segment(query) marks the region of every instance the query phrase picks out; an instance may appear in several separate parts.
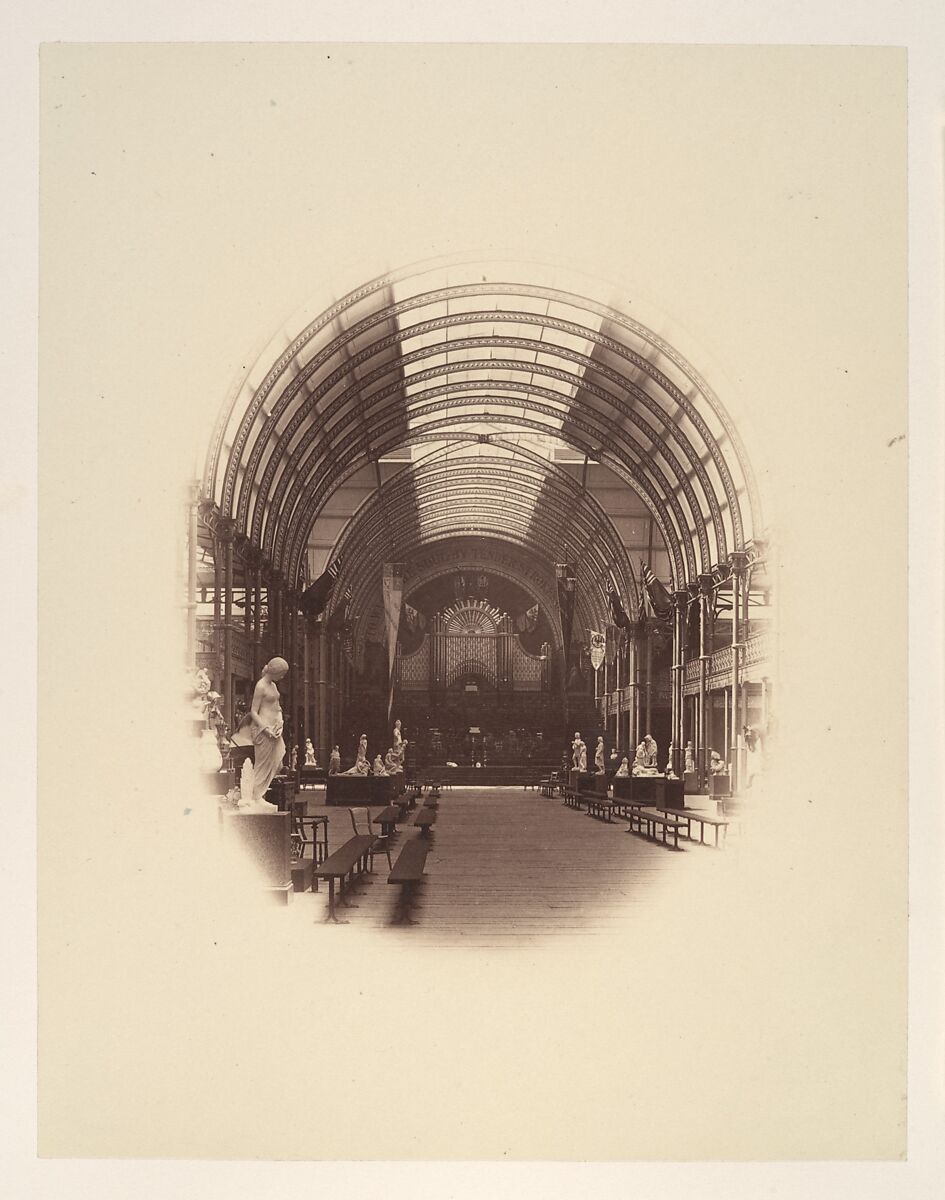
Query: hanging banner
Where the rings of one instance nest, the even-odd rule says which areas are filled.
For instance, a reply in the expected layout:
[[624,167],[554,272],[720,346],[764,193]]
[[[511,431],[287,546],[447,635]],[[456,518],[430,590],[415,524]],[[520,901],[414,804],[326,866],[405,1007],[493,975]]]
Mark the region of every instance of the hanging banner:
[[556,567],[557,593],[559,612],[561,622],[565,662],[565,673],[567,678],[570,669],[571,661],[571,646],[577,582],[573,567],[569,564],[558,563]]
[[605,658],[606,644],[605,634],[595,631],[590,631],[590,659],[592,668],[597,671],[603,663]]
[[383,567],[382,584],[385,621],[388,649],[389,671],[389,686],[388,719],[392,708],[394,680],[394,666],[396,655],[398,633],[403,597],[404,563],[385,563]]
[[606,656],[606,660],[609,667],[613,667],[617,651],[618,633],[620,632],[615,624],[608,624],[605,628]]

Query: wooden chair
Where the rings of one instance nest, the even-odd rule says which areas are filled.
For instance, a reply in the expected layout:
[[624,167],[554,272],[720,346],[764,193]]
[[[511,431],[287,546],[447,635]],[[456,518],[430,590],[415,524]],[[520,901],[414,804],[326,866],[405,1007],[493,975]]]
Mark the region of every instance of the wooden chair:
[[[348,810],[355,837],[369,835],[374,839],[368,851],[369,871],[373,871],[373,861],[375,853],[383,851],[387,858],[389,869],[392,869],[392,862],[390,852],[390,835],[377,834],[372,825],[372,816],[370,808],[349,808]],[[358,822],[360,818],[362,827],[360,829]]]

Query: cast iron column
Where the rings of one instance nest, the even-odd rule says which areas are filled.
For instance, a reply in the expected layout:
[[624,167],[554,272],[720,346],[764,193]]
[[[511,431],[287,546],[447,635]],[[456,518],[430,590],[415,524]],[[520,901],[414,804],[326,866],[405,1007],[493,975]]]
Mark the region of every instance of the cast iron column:
[[731,787],[734,794],[741,784],[741,765],[739,761],[739,739],[743,723],[741,719],[741,654],[742,650],[741,631],[741,588],[747,557],[745,551],[735,551],[730,556],[732,587],[732,655],[730,740],[731,752]]
[[710,574],[701,574],[698,578],[700,590],[699,661],[700,665],[699,684],[697,745],[697,759],[700,789],[707,787],[709,768],[708,723],[708,694],[707,690],[708,668],[711,657],[711,630],[710,625],[712,609],[714,577]]

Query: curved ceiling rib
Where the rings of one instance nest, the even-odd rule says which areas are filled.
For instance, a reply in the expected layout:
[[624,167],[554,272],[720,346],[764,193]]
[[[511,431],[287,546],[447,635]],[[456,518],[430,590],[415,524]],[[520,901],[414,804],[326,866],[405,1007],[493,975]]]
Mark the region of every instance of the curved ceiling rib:
[[[674,564],[676,578],[683,577],[683,557],[695,573],[695,558],[691,544],[682,537],[674,523],[673,515],[662,502],[658,493],[647,483],[631,473],[624,457],[617,451],[602,449],[597,439],[578,440],[574,435],[568,441],[579,450],[607,466],[639,495],[650,510]],[[367,456],[361,455],[350,460],[343,473],[334,480],[326,474],[307,494],[304,510],[294,519],[284,515],[283,522],[291,521],[295,531],[295,541],[289,545],[288,555],[293,563],[299,561],[304,544],[317,513],[335,487],[370,461]],[[456,430],[462,422],[457,417],[444,417],[426,423],[419,435],[412,435],[403,443],[393,437],[388,446],[392,450],[403,444],[411,445],[419,436],[429,440],[434,430],[440,431],[440,439]],[[517,417],[513,423],[516,428],[547,434],[547,426],[529,418]],[[378,442],[375,436],[375,449],[379,444],[383,453],[387,452],[386,443]],[[277,554],[281,543],[277,542],[276,551],[264,547],[268,555]],[[466,423],[478,421],[474,413],[465,418]],[[278,530],[287,536],[285,523]]]
[[[633,456],[621,452],[612,424],[601,414],[587,410],[566,412],[556,407],[557,396],[539,385],[510,380],[500,385],[513,396],[497,394],[492,380],[469,380],[462,383],[429,388],[412,396],[406,414],[416,429],[425,429],[424,419],[449,412],[454,423],[483,422],[482,409],[501,409],[500,420],[512,425],[526,425],[582,449],[617,459],[623,472],[640,484],[651,501],[672,513],[678,537],[690,545],[694,536],[699,540],[703,570],[711,565],[708,537],[687,479],[679,483],[691,505],[688,514],[676,494],[671,475],[660,469],[655,448],[661,442],[654,434],[648,459],[634,447]],[[272,518],[262,532],[255,521],[250,536],[278,559],[281,548],[276,528],[286,529],[286,513],[291,515],[313,476],[326,470],[325,458],[350,459],[360,452],[368,461],[379,445],[402,445],[399,419],[389,435],[382,411],[360,416],[361,434],[338,446],[332,439],[332,433],[314,425],[296,447],[300,460],[293,470],[285,470],[273,497]],[[611,438],[617,445],[607,445]],[[519,409],[530,416],[519,415]]]
[[[576,501],[573,477],[552,469],[560,446],[605,466],[642,499],[666,548],[672,584],[681,586],[751,540],[761,529],[756,487],[736,427],[705,381],[669,342],[613,306],[549,280],[548,268],[464,263],[415,265],[376,278],[328,307],[248,376],[223,408],[208,455],[204,489],[210,499],[289,581],[296,579],[312,528],[330,497],[359,471],[394,453],[415,461],[380,487],[353,523],[373,551],[399,522],[404,546],[472,531],[501,536],[560,554],[569,530],[585,539],[587,584],[599,589],[605,558],[623,548],[604,511]],[[500,446],[515,446],[515,464],[452,456],[456,445],[487,441],[487,459]],[[433,456],[417,457],[427,442],[435,445]],[[474,468],[459,462],[480,462],[480,480]],[[617,575],[626,586],[626,566]]]
[[[645,452],[639,464],[643,470],[656,452],[683,489],[690,510],[690,529],[697,528],[696,516],[706,508],[714,526],[716,558],[725,558],[726,544],[722,512],[699,453],[670,414],[637,384],[608,365],[573,349],[535,338],[514,338],[498,335],[441,342],[404,355],[354,379],[329,400],[325,398],[355,370],[356,365],[388,348],[391,338],[370,344],[329,375],[315,391],[302,399],[275,444],[269,444],[280,419],[308,376],[301,372],[284,390],[263,427],[247,462],[251,478],[267,451],[271,469],[263,472],[261,490],[264,500],[279,465],[285,465],[287,451],[295,455],[295,470],[300,468],[300,453],[321,434],[330,437],[334,427],[353,418],[362,420],[385,401],[410,404],[416,398],[409,389],[444,376],[477,372],[487,377],[474,382],[494,386],[497,374],[525,373],[530,381],[506,381],[502,390],[535,395],[562,406],[556,418],[565,420],[577,397],[595,402],[582,405],[612,430],[615,416],[632,426]],[[419,359],[494,346],[501,350],[518,349],[534,356],[552,357],[582,369],[579,374],[549,363],[511,358],[462,358],[404,376],[403,369]],[[548,328],[547,324],[532,313],[462,313],[463,323],[497,323],[506,320]],[[723,505],[727,510],[735,494],[724,458],[704,427],[698,430],[711,451],[722,482],[730,485]],[[235,517],[242,526],[249,517],[250,491],[242,488]],[[567,322],[569,335],[600,343],[600,334]],[[647,413],[646,418],[621,396],[589,377],[589,373],[625,392]],[[681,395],[677,398],[686,416],[698,427],[700,423],[694,407]],[[564,385],[564,393],[531,383],[535,375]],[[292,444],[299,427],[310,422],[308,443]],[[462,380],[441,390],[430,389],[430,396],[464,389]],[[399,331],[393,340],[401,342],[417,336],[412,327]],[[373,391],[367,391],[394,371],[396,378]],[[252,533],[258,538],[262,512],[253,520]],[[424,331],[441,327],[445,318],[424,324]],[[666,487],[666,478],[656,477],[659,485]],[[698,493],[689,480],[696,480]]]
[[364,502],[340,536],[331,555],[342,564],[335,595],[350,588],[355,612],[376,597],[379,562],[405,557],[406,548],[456,535],[478,533],[539,547],[551,562],[564,559],[575,563],[583,595],[587,597],[596,621],[606,620],[606,586],[613,580],[630,612],[635,612],[636,582],[620,538],[600,504],[567,473],[523,448],[510,447],[514,454],[504,458],[467,453],[462,458],[453,447],[436,451],[418,464],[404,468]]

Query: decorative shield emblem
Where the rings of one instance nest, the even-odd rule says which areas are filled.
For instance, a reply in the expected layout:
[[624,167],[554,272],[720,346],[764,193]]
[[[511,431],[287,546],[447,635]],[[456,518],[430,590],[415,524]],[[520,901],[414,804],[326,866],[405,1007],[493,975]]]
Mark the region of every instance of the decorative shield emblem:
[[590,646],[590,653],[591,665],[596,672],[604,662],[606,647],[606,640],[604,634],[596,631],[591,631]]

